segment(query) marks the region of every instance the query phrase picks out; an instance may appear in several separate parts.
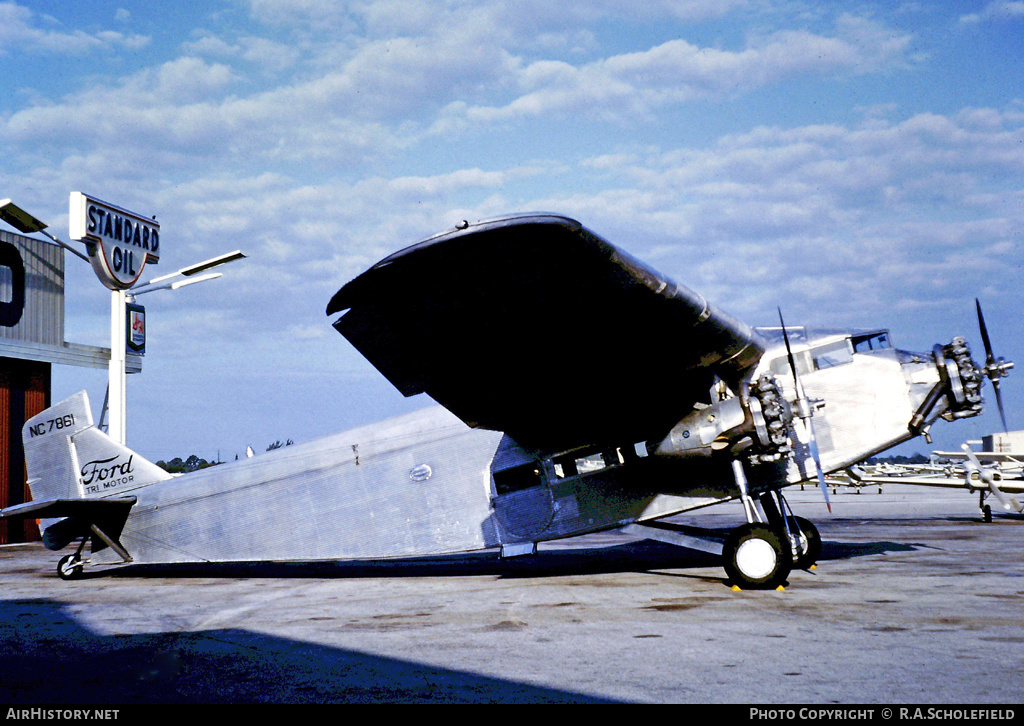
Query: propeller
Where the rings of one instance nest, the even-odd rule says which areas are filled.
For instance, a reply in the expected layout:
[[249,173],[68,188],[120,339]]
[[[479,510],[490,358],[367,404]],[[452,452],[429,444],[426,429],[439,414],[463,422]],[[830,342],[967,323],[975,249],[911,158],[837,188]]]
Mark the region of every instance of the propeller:
[[1002,358],[995,358],[979,300],[976,297],[976,304],[979,326],[986,354],[986,360],[982,372],[991,380],[1004,430],[1008,434],[1008,428],[1000,386],[1000,378],[1006,377],[1015,364]]
[[1013,497],[1008,497],[998,486],[999,474],[998,470],[983,466],[969,445],[965,443],[961,448],[965,451],[967,458],[965,462],[965,481],[970,488],[971,473],[977,473],[980,481],[987,485],[990,491],[1000,503],[1005,511],[1015,510],[1019,512],[1023,510],[1022,505]]
[[793,374],[796,396],[797,412],[800,418],[804,421],[807,428],[809,442],[808,447],[815,465],[818,481],[824,497],[828,511],[832,512],[831,505],[824,474],[820,459],[812,418],[812,414],[810,405],[798,374],[787,331],[780,308],[778,308],[779,317],[787,353],[788,361]]

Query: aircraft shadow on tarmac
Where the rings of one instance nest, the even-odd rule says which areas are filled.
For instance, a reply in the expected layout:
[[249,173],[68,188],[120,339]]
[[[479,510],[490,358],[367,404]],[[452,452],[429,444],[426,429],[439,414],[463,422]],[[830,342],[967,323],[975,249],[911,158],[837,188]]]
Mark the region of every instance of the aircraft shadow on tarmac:
[[[715,555],[681,548],[650,540],[640,540],[609,546],[571,546],[541,547],[536,555],[502,560],[494,551],[443,556],[364,561],[300,562],[207,563],[163,565],[127,565],[90,573],[86,576],[200,578],[204,577],[293,578],[467,577],[488,576],[507,578],[534,578],[694,569],[720,566],[720,558]],[[917,545],[886,541],[858,543],[842,543],[824,541],[820,560],[842,560],[885,553],[914,551]],[[713,579],[722,579],[717,572]]]
[[48,704],[243,703],[611,703],[606,699],[440,667],[236,629],[106,636],[96,634],[76,622],[61,603],[44,599],[0,601],[0,652],[4,652],[4,674],[0,681],[0,703]]

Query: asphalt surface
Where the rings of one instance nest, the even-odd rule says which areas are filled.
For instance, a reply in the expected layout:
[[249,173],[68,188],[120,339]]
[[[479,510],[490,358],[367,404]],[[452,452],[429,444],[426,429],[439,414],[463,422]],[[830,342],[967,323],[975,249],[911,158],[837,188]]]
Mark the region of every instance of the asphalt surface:
[[[1024,518],[997,514],[994,523],[982,524],[974,497],[962,492],[887,486],[885,492],[839,490],[829,516],[818,492],[788,492],[795,511],[815,521],[823,536],[823,556],[817,570],[793,572],[784,591],[733,591],[715,558],[620,534],[603,534],[548,544],[532,559],[501,562],[493,552],[413,562],[124,568],[72,583],[56,578],[57,554],[35,544],[0,547],[0,704],[279,703],[565,703],[916,704],[1019,704],[1024,686]],[[678,521],[715,528],[731,527],[742,521],[738,503],[716,507]]]

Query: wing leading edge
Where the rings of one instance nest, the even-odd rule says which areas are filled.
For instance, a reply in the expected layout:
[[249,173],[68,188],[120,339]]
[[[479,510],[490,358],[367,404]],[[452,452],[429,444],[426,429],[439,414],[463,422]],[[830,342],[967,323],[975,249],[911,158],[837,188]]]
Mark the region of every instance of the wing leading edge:
[[407,397],[424,391],[470,425],[506,432],[523,445],[549,450],[563,450],[587,444],[618,444],[660,437],[707,395],[716,375],[728,381],[736,378],[760,359],[764,344],[751,328],[709,305],[701,296],[673,282],[622,252],[572,219],[550,215],[522,215],[467,225],[392,254],[340,289],[327,306],[327,315],[348,311],[333,325]]

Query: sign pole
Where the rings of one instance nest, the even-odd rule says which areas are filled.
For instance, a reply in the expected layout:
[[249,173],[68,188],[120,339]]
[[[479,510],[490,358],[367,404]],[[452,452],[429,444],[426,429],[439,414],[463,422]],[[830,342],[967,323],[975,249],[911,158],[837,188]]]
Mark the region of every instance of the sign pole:
[[126,317],[126,290],[111,290],[111,349],[108,380],[109,400],[109,414],[108,435],[122,445],[126,445]]
[[78,192],[72,192],[69,201],[70,235],[73,240],[85,242],[89,252],[88,258],[101,282],[111,290],[111,344],[108,380],[109,437],[123,445],[126,444],[127,293],[137,282],[147,262],[155,265],[160,259],[160,225],[154,218],[143,216]]

